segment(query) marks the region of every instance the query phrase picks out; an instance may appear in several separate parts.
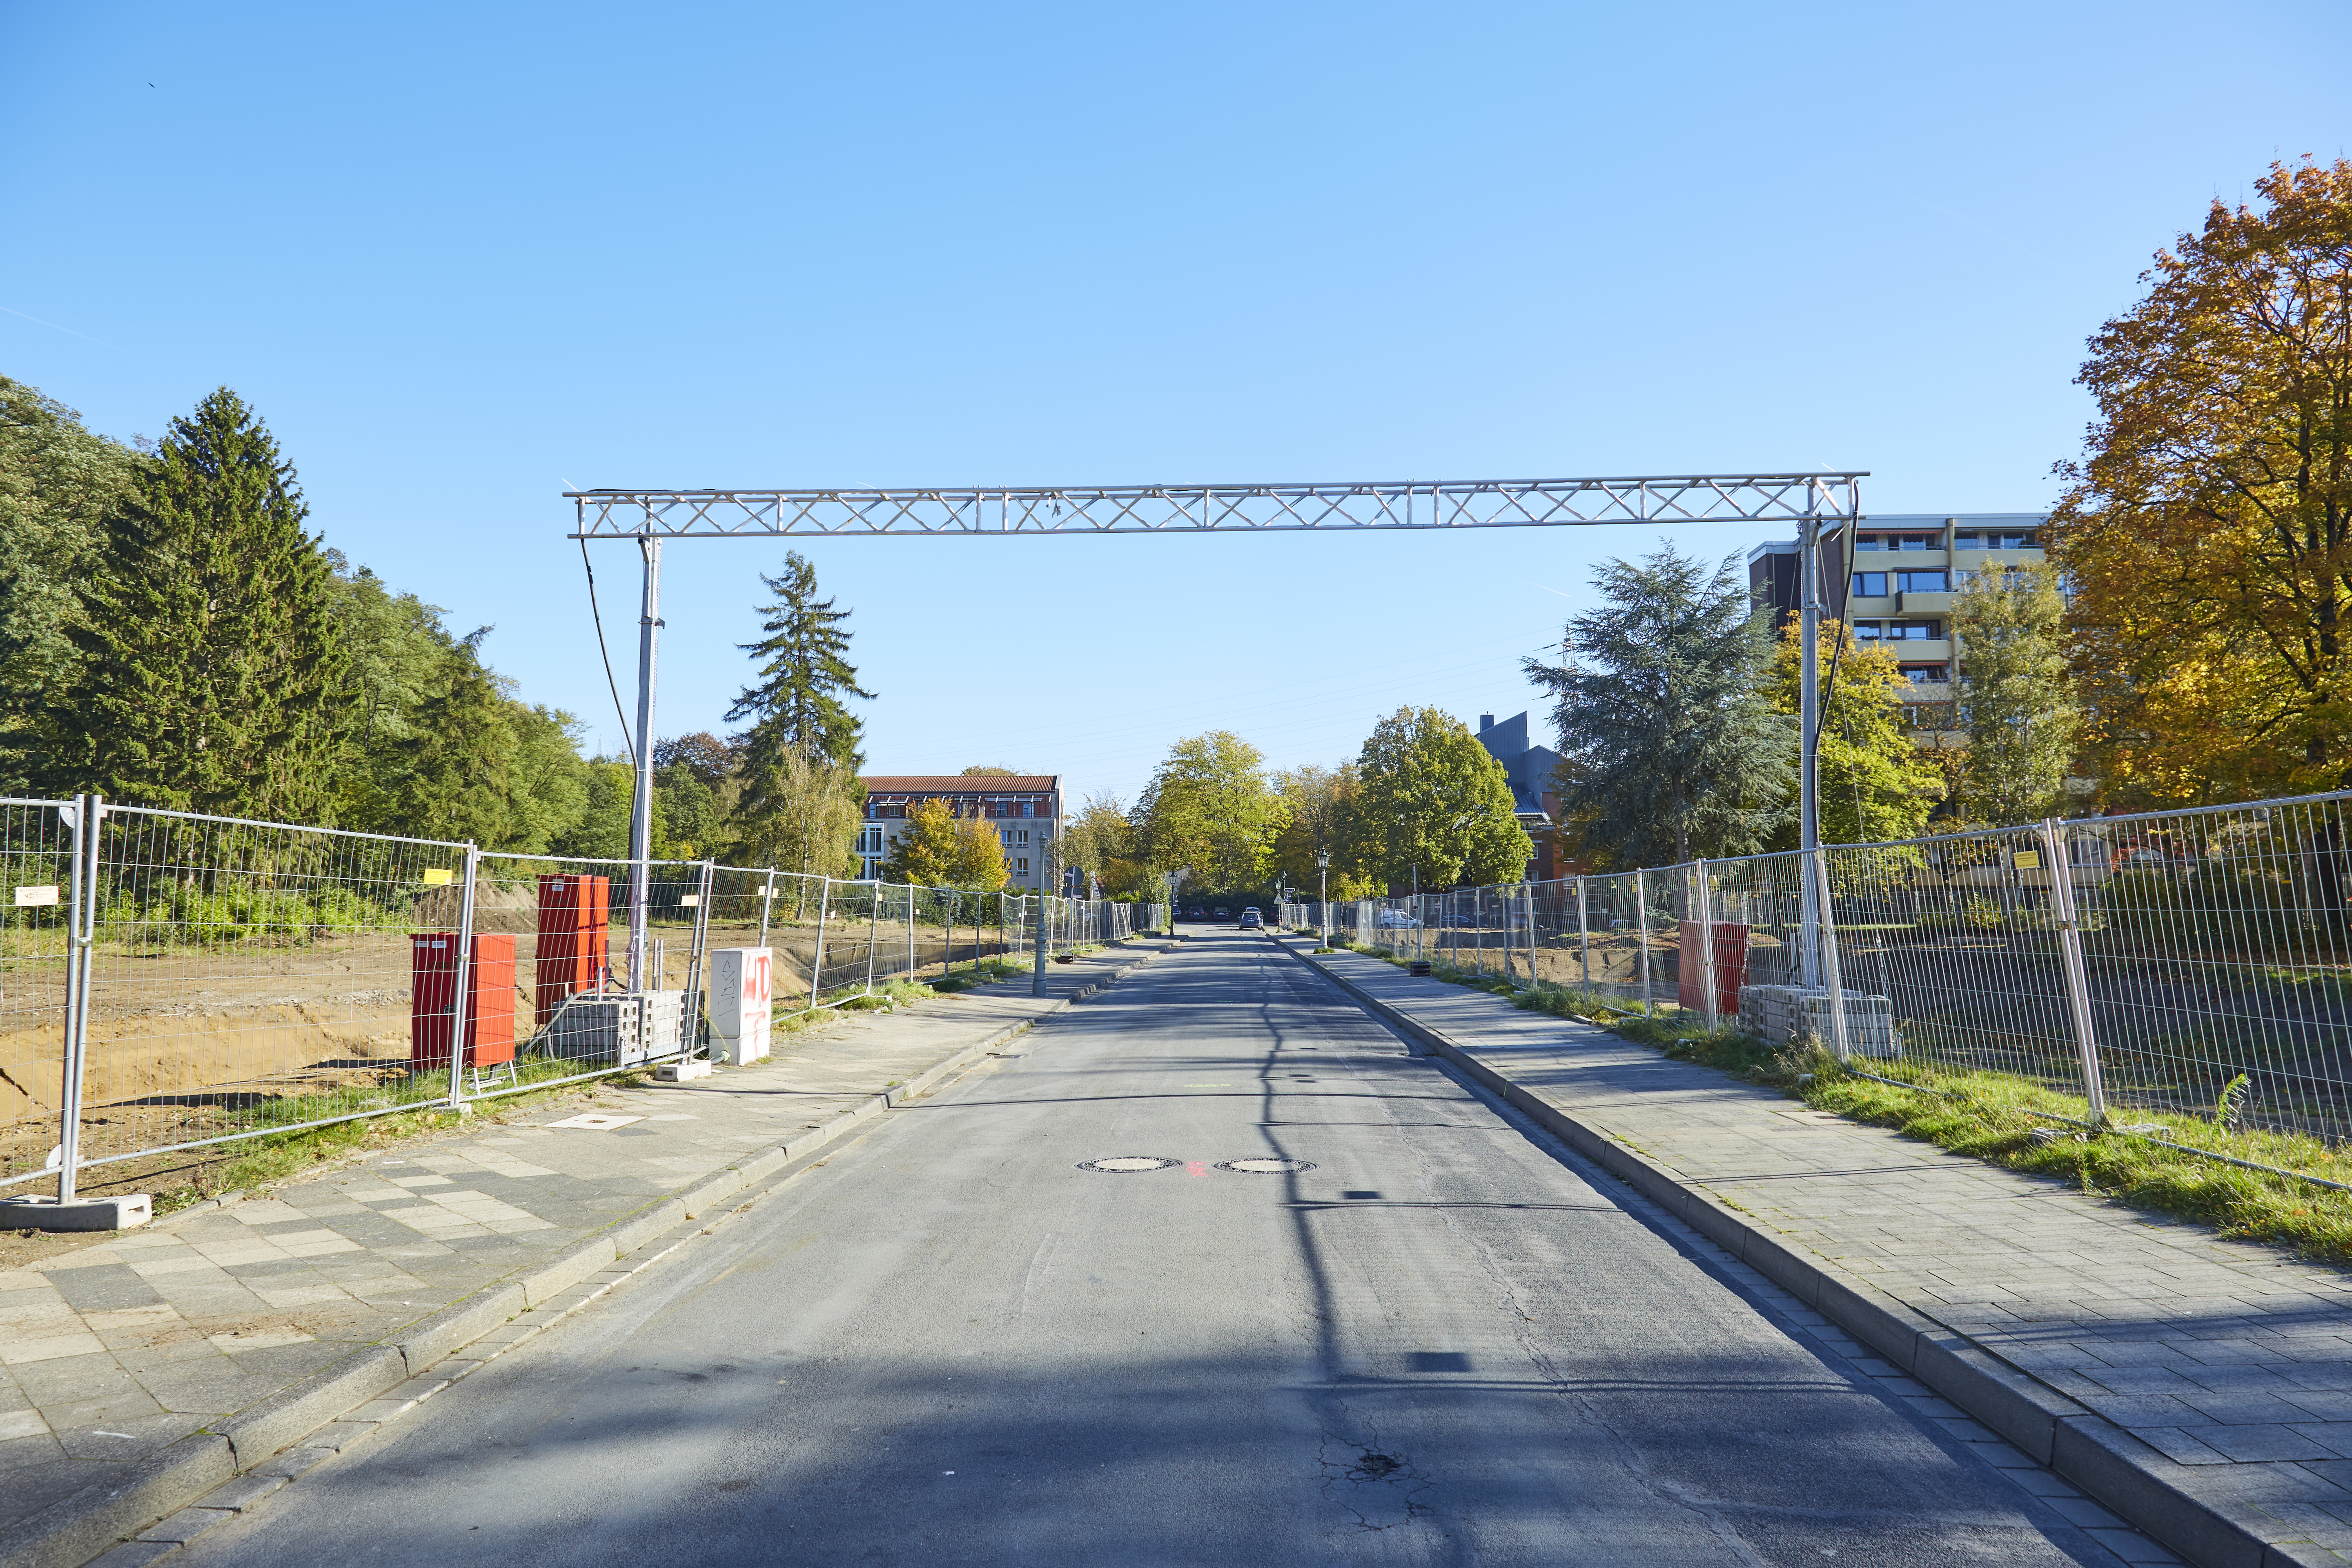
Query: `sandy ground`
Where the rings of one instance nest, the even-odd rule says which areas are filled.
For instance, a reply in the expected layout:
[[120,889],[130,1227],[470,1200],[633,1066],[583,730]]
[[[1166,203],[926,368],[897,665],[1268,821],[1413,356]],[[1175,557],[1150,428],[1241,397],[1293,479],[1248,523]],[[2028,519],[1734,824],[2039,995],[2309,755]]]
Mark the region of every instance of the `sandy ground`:
[[[229,1130],[220,1116],[264,1099],[361,1089],[406,1078],[410,1055],[411,945],[407,932],[356,932],[303,941],[129,951],[100,946],[94,961],[85,1099],[85,1157],[166,1145]],[[13,963],[0,977],[0,1174],[37,1168],[58,1138],[66,991],[62,963]],[[829,922],[824,932],[824,990],[856,985],[873,979],[940,974],[950,939],[939,927],[855,921]],[[813,921],[771,924],[766,943],[777,952],[776,1000],[786,1006],[805,996],[819,931]],[[479,927],[517,936],[517,1035],[526,1039],[533,1023],[534,936],[529,910],[484,910]],[[693,950],[690,926],[656,927],[662,946],[661,989],[685,988]],[[956,930],[952,955],[958,965],[1004,952],[994,926]],[[759,925],[713,923],[705,935],[710,948],[759,945]],[[614,930],[608,942],[615,968],[625,964],[625,929]]]

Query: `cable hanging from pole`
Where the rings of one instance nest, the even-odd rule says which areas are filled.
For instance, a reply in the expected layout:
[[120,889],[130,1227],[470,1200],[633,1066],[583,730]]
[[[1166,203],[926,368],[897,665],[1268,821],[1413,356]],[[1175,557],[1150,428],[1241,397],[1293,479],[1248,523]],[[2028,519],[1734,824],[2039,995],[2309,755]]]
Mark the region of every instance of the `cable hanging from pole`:
[[635,748],[629,728],[625,708],[618,695],[616,680],[612,670],[599,609],[592,563],[587,551],[585,538],[581,538],[580,545],[599,647],[624,739],[625,752],[633,766],[635,760]]

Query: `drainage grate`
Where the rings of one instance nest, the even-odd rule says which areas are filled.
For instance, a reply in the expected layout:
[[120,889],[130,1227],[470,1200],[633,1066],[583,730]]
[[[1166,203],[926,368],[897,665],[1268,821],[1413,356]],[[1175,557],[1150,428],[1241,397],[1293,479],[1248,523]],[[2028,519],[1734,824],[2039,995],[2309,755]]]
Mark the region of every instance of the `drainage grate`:
[[1297,1173],[1317,1168],[1312,1162],[1270,1158],[1248,1158],[1239,1160],[1216,1163],[1216,1169],[1241,1173]]
[[1084,1171],[1106,1173],[1128,1173],[1155,1171],[1176,1166],[1183,1163],[1178,1160],[1146,1156],[1123,1156],[1093,1160],[1078,1163],[1076,1168]]

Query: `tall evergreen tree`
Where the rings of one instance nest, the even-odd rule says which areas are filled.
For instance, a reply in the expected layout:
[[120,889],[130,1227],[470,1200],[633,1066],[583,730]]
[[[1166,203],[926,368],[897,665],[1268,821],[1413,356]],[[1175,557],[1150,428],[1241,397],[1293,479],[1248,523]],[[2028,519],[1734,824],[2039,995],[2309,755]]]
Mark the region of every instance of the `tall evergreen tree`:
[[761,683],[743,690],[727,714],[728,721],[753,720],[744,737],[746,771],[756,773],[789,751],[809,761],[822,760],[855,772],[864,761],[858,751],[863,724],[843,705],[845,696],[871,700],[873,694],[857,687],[856,668],[846,659],[851,635],[840,626],[852,612],[835,608],[833,599],[819,599],[813,563],[792,551],[780,575],[761,577],[776,602],[761,606],[763,639],[740,647],[760,659]]
[[[738,805],[751,838],[771,837],[777,815],[804,817],[812,801],[829,801],[843,791],[842,785],[813,780],[812,773],[831,771],[852,780],[864,761],[858,748],[863,724],[844,706],[844,698],[873,699],[856,684],[856,670],[846,658],[851,635],[840,626],[851,614],[819,597],[814,565],[796,552],[788,552],[782,574],[761,578],[775,601],[761,607],[763,639],[740,647],[759,659],[760,684],[745,689],[727,713],[728,721],[753,721],[741,736],[741,791]],[[803,823],[793,836],[807,837]]]
[[302,526],[307,513],[292,468],[258,417],[225,386],[173,423],[128,502],[108,517],[95,570],[78,588],[80,604],[70,635],[81,662],[46,710],[43,726],[53,784],[92,786],[131,802],[239,816],[314,822],[330,814],[343,706],[337,694],[343,659],[331,597],[329,561]]
[[1638,866],[1754,852],[1791,808],[1795,720],[1771,711],[1761,691],[1769,638],[1729,557],[1713,570],[1664,543],[1638,565],[1614,560],[1593,572],[1602,604],[1568,622],[1568,659],[1559,667],[1527,660],[1527,675],[1556,696],[1554,720],[1564,761],[1557,775],[1565,817],[1590,854],[1609,865]]

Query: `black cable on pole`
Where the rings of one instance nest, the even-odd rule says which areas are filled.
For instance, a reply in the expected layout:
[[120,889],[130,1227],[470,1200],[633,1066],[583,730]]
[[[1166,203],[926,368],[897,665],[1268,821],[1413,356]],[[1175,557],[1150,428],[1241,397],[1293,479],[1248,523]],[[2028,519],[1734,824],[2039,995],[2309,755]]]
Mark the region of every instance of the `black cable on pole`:
[[617,691],[617,683],[612,671],[598,605],[593,569],[587,551],[585,538],[579,541],[587,579],[592,612],[603,660],[624,738],[625,750],[633,767],[635,763],[635,748],[625,712]]

